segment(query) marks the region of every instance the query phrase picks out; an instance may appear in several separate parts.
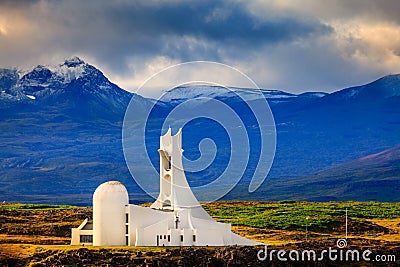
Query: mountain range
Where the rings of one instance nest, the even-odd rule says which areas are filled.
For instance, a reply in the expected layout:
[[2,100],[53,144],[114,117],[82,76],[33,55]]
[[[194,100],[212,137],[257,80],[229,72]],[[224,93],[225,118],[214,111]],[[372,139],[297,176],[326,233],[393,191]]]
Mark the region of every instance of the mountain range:
[[398,145],[386,150],[351,161],[328,168],[308,176],[294,177],[285,177],[271,178],[264,183],[257,192],[257,194],[249,194],[244,185],[239,185],[226,196],[225,199],[235,199],[258,200],[263,196],[276,201],[288,199],[295,200],[320,201],[351,201],[353,200],[399,202],[400,178],[400,146]]
[[[91,195],[97,186],[106,180],[117,179],[126,184],[132,201],[142,202],[150,200],[134,182],[125,163],[121,141],[121,132],[124,115],[129,102],[140,110],[153,105],[154,100],[126,91],[109,81],[100,70],[74,56],[57,66],[39,66],[25,72],[15,69],[0,69],[0,141],[0,194],[5,201],[68,203],[90,205]],[[277,90],[261,90],[262,94],[268,101],[275,119],[277,135],[277,145],[275,159],[267,180],[260,189],[251,194],[246,193],[248,178],[243,176],[239,185],[226,198],[242,198],[260,200],[302,199],[307,200],[373,200],[400,201],[398,194],[400,179],[399,161],[400,111],[400,75],[389,75],[368,84],[344,89],[333,93],[311,92],[296,95]],[[225,91],[218,87],[199,85],[174,87],[157,105],[150,119],[157,122],[150,140],[156,149],[161,128],[159,124],[170,110],[186,100],[201,97],[220,99],[235,106],[235,92],[248,95],[248,99],[257,101],[261,94],[250,88],[233,88]],[[186,128],[195,134],[187,134],[182,143],[187,157],[199,156],[198,141],[212,134],[214,126],[206,121],[200,121]],[[227,154],[220,154],[222,158],[203,172],[187,175],[190,184],[195,185],[210,181],[219,173],[226,163]],[[226,146],[226,138],[215,133],[215,137],[221,147]],[[158,156],[156,151],[150,154],[153,165],[158,166]],[[250,139],[251,147],[257,151],[258,141]],[[237,105],[237,112],[246,116],[246,110]],[[250,162],[247,175],[254,166]],[[204,131],[195,131],[196,127],[201,127]]]

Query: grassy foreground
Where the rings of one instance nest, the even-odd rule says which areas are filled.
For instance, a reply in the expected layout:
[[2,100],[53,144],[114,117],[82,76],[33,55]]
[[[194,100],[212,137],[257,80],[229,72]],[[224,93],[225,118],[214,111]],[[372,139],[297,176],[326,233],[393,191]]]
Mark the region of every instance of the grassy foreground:
[[[278,247],[295,248],[303,246],[323,246],[325,242],[332,243],[334,239],[345,237],[346,222],[346,208],[348,215],[348,236],[355,247],[373,247],[378,246],[389,251],[400,251],[400,203],[362,202],[332,202],[320,203],[284,201],[282,202],[216,202],[202,205],[210,215],[218,221],[232,224],[233,231],[245,237]],[[91,219],[92,211],[91,207],[81,207],[61,205],[5,204],[1,204],[0,209],[0,265],[5,262],[10,266],[47,266],[46,261],[50,262],[57,255],[70,254],[75,257],[85,257],[78,253],[79,247],[69,246],[70,238],[70,229],[77,226],[86,218]],[[136,254],[144,259],[153,257],[154,253],[173,255],[165,248],[114,248],[96,248],[90,247],[90,251],[97,257],[103,255],[119,255]],[[204,248],[203,255],[207,255],[212,248]],[[179,252],[170,257],[183,257]]]
[[204,207],[216,220],[232,224],[237,231],[244,236],[255,239],[265,243],[285,243],[304,240],[307,225],[307,238],[344,237],[346,232],[346,208],[348,216],[348,235],[354,237],[360,237],[387,240],[396,240],[400,241],[400,203],[370,202],[306,202],[284,201],[282,202],[220,202],[204,205]]

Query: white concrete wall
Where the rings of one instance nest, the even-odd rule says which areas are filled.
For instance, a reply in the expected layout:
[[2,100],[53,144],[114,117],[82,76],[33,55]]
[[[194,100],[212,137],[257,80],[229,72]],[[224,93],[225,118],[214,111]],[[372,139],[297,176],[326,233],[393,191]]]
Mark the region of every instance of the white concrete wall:
[[80,234],[80,230],[76,228],[72,228],[71,231],[71,245],[79,245],[80,243],[80,237],[79,232]]
[[[256,243],[250,240],[243,238],[241,239],[232,233],[230,224],[220,223],[208,218],[204,219],[197,218],[192,216],[192,209],[177,210],[173,212],[154,210],[150,208],[133,205],[129,205],[127,208],[129,215],[130,238],[131,238],[130,245],[141,246],[157,246],[157,236],[162,235],[158,243],[159,246],[221,246],[237,244],[240,245],[255,245]],[[175,229],[175,214],[179,214],[180,223],[178,229]],[[193,235],[196,235],[196,241],[193,241]],[[170,235],[170,242],[168,242],[168,235]],[[181,242],[181,235],[183,235],[183,242]]]
[[92,243],[81,243],[80,240],[80,236],[83,235],[93,235],[93,230],[81,230],[77,228],[72,228],[71,231],[71,245],[81,245],[83,244],[88,245],[92,245]]
[[208,245],[209,246],[221,246],[226,245],[223,241],[223,237],[221,232],[216,229],[197,229],[196,241],[196,245],[199,246],[204,246]]
[[112,181],[100,185],[96,190],[93,196],[93,246],[119,246],[126,245],[125,236],[125,215],[126,209],[125,207],[128,203],[128,194],[125,187],[120,182]]
[[229,224],[221,223],[214,221],[200,219],[191,217],[191,223],[196,231],[196,245],[203,246],[207,245],[212,246],[216,246],[231,245],[231,225]]
[[130,221],[131,227],[137,228],[144,227],[154,224],[162,220],[169,219],[167,224],[166,227],[171,228],[173,228],[173,220],[174,216],[173,212],[165,212],[157,210],[153,210],[153,209],[147,207],[143,207],[135,205],[130,204],[129,206],[130,212]]
[[[170,234],[169,228],[170,230],[173,226],[174,222],[174,212],[165,212],[151,209],[147,207],[143,207],[134,205],[128,205],[129,213],[129,220],[130,244],[137,246],[157,246],[157,235],[162,235],[162,236]],[[167,239],[159,239],[159,245],[165,244],[165,246],[169,245]]]
[[[156,223],[143,228],[142,233],[143,233],[141,237],[137,239],[137,246],[157,246],[157,235],[168,235],[168,219],[166,219],[160,221]],[[168,245],[167,241],[163,239],[159,239],[159,246],[163,245],[168,246]]]
[[180,246],[181,244],[180,240],[181,230],[179,229],[170,229],[171,238],[171,242],[170,245],[173,246]]
[[183,236],[183,240],[182,245],[185,246],[192,246],[193,244],[193,229],[187,228],[183,228],[181,232]]

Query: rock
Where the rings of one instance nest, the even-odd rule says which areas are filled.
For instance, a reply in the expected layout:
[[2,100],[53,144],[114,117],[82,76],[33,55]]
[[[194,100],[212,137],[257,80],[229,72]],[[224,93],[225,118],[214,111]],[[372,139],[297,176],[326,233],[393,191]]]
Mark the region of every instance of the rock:
[[155,253],[151,251],[149,251],[144,254],[147,256],[154,256]]

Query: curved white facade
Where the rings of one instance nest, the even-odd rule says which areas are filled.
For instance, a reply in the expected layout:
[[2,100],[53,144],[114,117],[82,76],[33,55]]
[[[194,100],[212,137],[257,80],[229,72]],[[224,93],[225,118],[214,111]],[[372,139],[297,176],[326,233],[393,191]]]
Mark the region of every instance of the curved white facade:
[[149,207],[142,207],[128,203],[128,193],[124,185],[117,181],[111,181],[101,184],[95,191],[93,197],[93,231],[86,220],[77,228],[72,229],[72,235],[71,244],[75,245],[84,244],[92,244],[96,246],[195,246],[257,245],[261,243],[250,240],[231,232],[231,225],[217,222],[203,209],[191,190],[185,175],[182,164],[182,133],[181,128],[176,135],[172,135],[170,128],[165,135],[160,137],[160,194],[156,201]]
[[109,181],[102,184],[95,190],[93,197],[93,245],[100,246],[126,245],[125,233],[126,207],[129,201],[128,193],[124,185],[117,181]]

